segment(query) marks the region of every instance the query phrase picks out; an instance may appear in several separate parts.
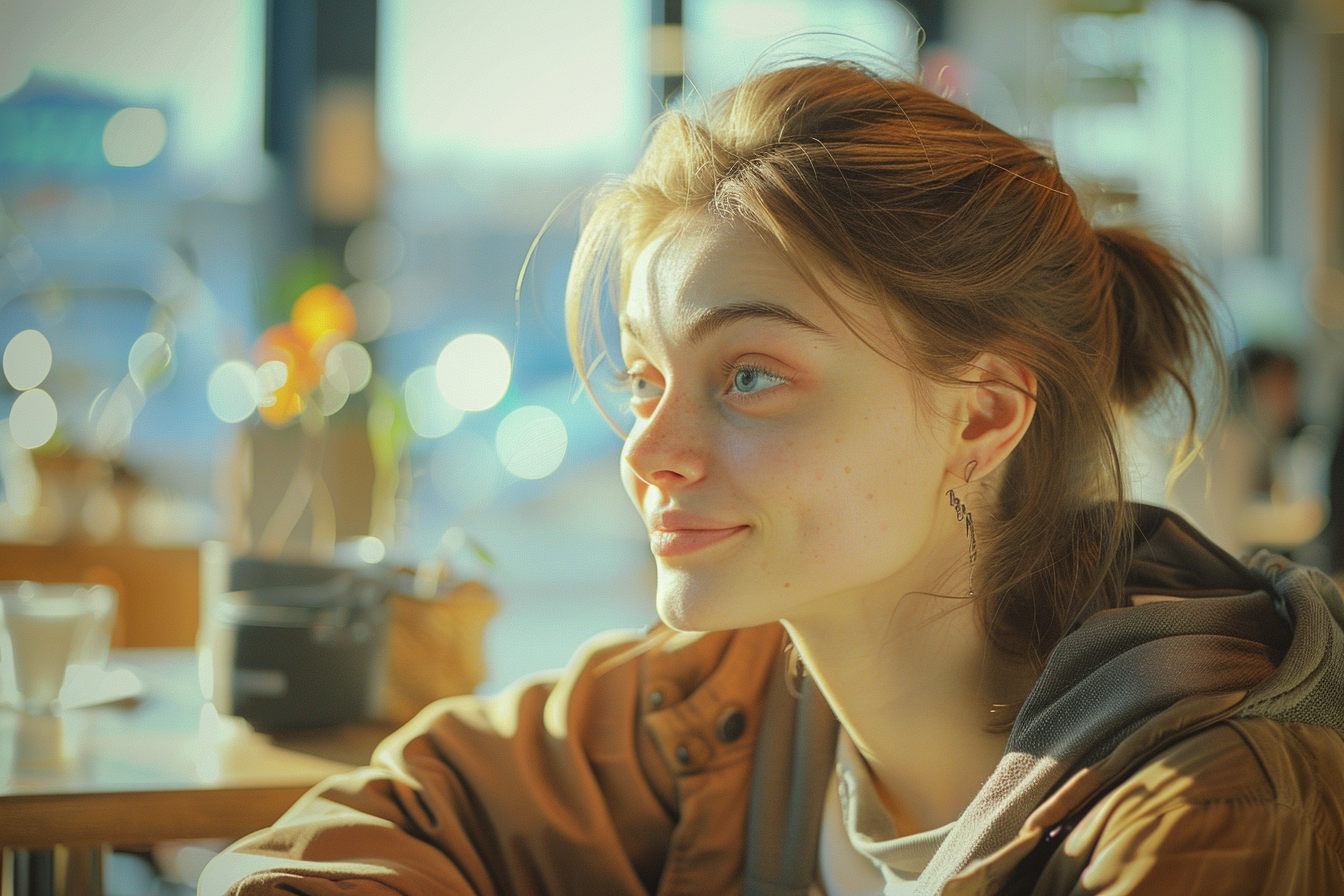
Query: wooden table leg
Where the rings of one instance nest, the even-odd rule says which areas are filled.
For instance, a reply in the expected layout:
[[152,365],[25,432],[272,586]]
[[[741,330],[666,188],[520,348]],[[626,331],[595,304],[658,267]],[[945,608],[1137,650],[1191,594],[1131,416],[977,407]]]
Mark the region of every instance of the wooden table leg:
[[9,873],[7,882],[9,892],[14,896],[54,896],[54,855],[51,849],[28,850],[6,850],[7,860],[5,864]]
[[103,872],[107,847],[79,847],[75,848],[57,847],[56,851],[54,896],[103,896]]
[[58,846],[52,849],[23,850],[6,848],[0,851],[0,896],[104,896],[104,867],[109,848],[105,846],[98,847],[68,848]]

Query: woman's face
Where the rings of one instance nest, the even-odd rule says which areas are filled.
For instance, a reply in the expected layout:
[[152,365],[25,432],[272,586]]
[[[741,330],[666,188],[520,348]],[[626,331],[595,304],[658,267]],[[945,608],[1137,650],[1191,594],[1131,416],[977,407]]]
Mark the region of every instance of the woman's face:
[[[622,452],[622,481],[648,527],[658,570],[659,616],[680,630],[718,630],[835,611],[848,601],[931,587],[967,549],[944,491],[953,480],[947,475],[956,426],[950,388],[931,388],[932,406],[916,403],[912,373],[867,346],[763,239],[742,224],[701,222],[656,239],[636,259],[622,316],[622,351],[629,374],[634,421]],[[848,309],[868,334],[888,333],[878,310],[856,302]]]

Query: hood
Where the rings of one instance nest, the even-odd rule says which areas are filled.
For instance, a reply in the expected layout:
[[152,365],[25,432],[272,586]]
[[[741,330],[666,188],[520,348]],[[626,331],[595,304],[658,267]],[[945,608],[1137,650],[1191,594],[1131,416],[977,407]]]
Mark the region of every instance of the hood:
[[1137,531],[1125,593],[1140,604],[1095,614],[1059,642],[1018,715],[1002,761],[945,840],[919,879],[918,893],[935,894],[956,873],[1011,841],[1046,795],[1079,769],[1095,764],[1146,723],[1184,698],[1242,693],[1234,715],[1329,726],[1344,732],[1344,601],[1327,575],[1263,551],[1243,565],[1170,510],[1135,504]]
[[[1148,600],[1145,604],[1098,614],[1061,642],[1025,706],[1008,748],[1041,746],[1031,729],[1058,722],[1059,703],[1072,697],[1102,670],[1114,664],[1117,672],[1131,668],[1134,651],[1159,657],[1161,663],[1133,669],[1143,681],[1119,680],[1099,689],[1106,699],[1120,701],[1103,714],[1120,724],[1120,740],[1147,718],[1125,718],[1124,707],[1136,708],[1127,700],[1148,687],[1183,697],[1245,690],[1249,694],[1235,715],[1314,724],[1344,731],[1344,600],[1332,580],[1320,570],[1295,564],[1266,550],[1256,553],[1244,565],[1215,544],[1181,516],[1163,508],[1135,504],[1137,529],[1134,556],[1125,586],[1126,596]],[[1114,749],[1113,737],[1095,743],[1078,764],[1087,765]]]

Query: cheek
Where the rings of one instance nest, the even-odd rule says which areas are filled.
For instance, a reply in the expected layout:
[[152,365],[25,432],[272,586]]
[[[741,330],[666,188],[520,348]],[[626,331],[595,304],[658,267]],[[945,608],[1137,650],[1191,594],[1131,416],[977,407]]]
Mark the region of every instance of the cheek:
[[919,534],[916,530],[927,525],[928,509],[942,476],[936,447],[905,429],[904,421],[860,421],[877,424],[843,431],[833,430],[826,436],[815,440],[805,454],[810,462],[805,470],[796,471],[791,478],[806,538],[828,554],[838,545],[855,550],[891,545],[895,541],[904,542]]
[[738,498],[758,512],[774,543],[797,556],[815,561],[815,555],[830,551],[852,521],[865,479],[876,478],[866,473],[847,436],[836,437],[843,429],[828,419],[828,425],[780,428],[767,432],[738,432],[719,441],[721,467]]
[[728,489],[744,500],[772,507],[796,503],[799,493],[798,485],[804,480],[812,480],[816,474],[815,455],[804,447],[815,441],[793,432],[763,430],[761,431],[732,431],[720,433],[717,440],[716,463],[719,476]]

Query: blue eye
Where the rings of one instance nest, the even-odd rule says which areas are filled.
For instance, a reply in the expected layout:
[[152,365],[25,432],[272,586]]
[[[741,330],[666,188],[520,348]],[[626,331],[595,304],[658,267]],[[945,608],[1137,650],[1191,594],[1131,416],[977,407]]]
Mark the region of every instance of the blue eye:
[[758,367],[740,367],[732,375],[732,391],[744,394],[757,393],[787,382],[784,378]]
[[638,401],[657,397],[663,392],[662,388],[646,378],[632,374],[628,377],[632,401]]

